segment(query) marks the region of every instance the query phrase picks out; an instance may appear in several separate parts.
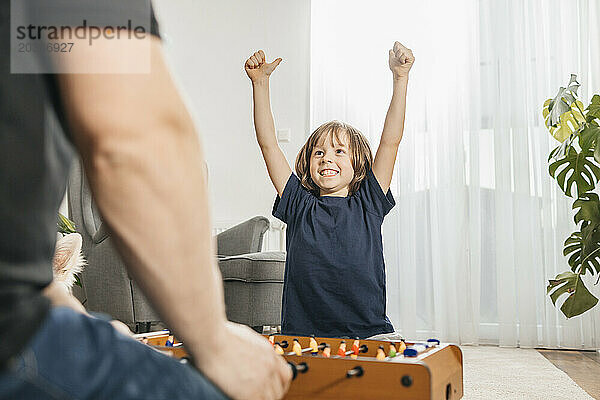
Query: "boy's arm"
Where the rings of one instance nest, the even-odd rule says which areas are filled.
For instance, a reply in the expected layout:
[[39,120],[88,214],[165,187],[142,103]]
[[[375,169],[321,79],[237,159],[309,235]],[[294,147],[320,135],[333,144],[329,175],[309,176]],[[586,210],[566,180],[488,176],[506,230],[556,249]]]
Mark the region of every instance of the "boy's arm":
[[277,142],[274,122],[270,105],[269,84],[269,76],[281,61],[281,57],[269,64],[265,62],[265,55],[261,49],[246,61],[245,69],[252,82],[253,91],[254,117],[254,122],[257,140],[267,167],[268,173],[277,193],[281,196],[292,171],[284,155]]
[[396,41],[393,49],[389,51],[389,66],[393,73],[393,93],[391,101],[386,117],[380,143],[375,158],[373,168],[373,172],[385,194],[388,191],[391,181],[398,148],[403,135],[406,104],[406,97],[408,81],[408,74],[414,62],[414,57],[411,50],[405,47]]

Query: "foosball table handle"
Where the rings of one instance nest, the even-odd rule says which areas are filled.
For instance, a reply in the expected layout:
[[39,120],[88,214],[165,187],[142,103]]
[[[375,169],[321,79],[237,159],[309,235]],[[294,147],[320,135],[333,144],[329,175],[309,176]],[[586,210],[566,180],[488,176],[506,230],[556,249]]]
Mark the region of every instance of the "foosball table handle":
[[357,367],[347,371],[346,376],[348,378],[357,377],[361,377],[364,373],[364,371],[362,367],[361,366],[357,366]]
[[297,378],[298,373],[306,373],[308,370],[308,365],[305,363],[296,364],[292,362],[288,361],[288,365],[289,365],[292,371],[293,376],[293,380]]

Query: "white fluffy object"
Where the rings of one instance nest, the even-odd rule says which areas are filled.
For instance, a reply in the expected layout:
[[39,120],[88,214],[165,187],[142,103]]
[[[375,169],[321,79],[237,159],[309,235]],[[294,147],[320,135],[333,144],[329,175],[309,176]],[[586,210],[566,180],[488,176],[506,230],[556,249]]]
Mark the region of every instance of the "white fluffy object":
[[86,263],[81,251],[82,243],[82,236],[78,233],[72,233],[64,236],[60,235],[57,239],[55,252],[53,262],[53,273],[55,282],[64,286],[67,291],[71,293],[73,285],[76,279],[75,275],[81,273]]

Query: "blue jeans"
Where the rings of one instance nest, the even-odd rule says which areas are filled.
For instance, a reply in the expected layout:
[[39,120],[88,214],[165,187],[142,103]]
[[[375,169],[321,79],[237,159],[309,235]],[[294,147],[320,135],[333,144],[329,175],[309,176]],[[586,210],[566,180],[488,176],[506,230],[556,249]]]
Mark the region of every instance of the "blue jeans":
[[52,308],[42,325],[25,349],[11,361],[6,369],[0,372],[0,399],[159,399],[163,400],[192,399],[226,399],[225,395],[198,371],[189,365],[183,364],[115,331],[110,323],[101,319],[87,317],[64,307]]

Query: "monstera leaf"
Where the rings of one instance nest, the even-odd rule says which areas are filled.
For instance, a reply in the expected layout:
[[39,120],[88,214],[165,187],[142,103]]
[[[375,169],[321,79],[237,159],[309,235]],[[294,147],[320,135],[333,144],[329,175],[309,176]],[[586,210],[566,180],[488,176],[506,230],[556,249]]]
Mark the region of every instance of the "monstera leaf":
[[576,101],[577,91],[580,86],[576,79],[576,75],[572,74],[571,75],[569,83],[566,88],[560,87],[557,94],[548,104],[548,109],[550,114],[549,119],[549,126],[557,126],[559,123],[560,116],[571,109],[572,104]]
[[600,129],[597,125],[587,124],[582,124],[578,133],[579,137],[579,144],[582,149],[587,150],[594,148],[598,142],[598,138],[600,134]]
[[590,192],[583,195],[573,203],[572,209],[579,209],[574,218],[575,223],[578,224],[584,220],[583,227],[590,225],[599,226],[600,224],[600,201],[599,197],[596,193]]
[[555,277],[555,280],[550,280],[547,289],[547,294],[550,294],[553,303],[556,307],[556,302],[561,295],[566,294],[570,294],[561,307],[561,310],[568,319],[581,314],[595,306],[599,300],[589,292],[582,281],[580,275],[570,272],[565,272]]
[[566,156],[566,155],[573,143],[578,136],[575,132],[570,134],[568,138],[562,142],[559,146],[552,150],[548,158],[548,163],[553,159],[558,160]]
[[[583,123],[579,125],[579,128],[572,132],[571,132],[570,128],[566,129],[568,136],[559,146],[552,150],[548,158],[548,162],[552,159],[557,160],[565,156],[575,141],[575,139],[579,139],[577,142],[582,150],[589,150],[594,148],[594,157],[596,161],[600,163],[600,160],[596,154],[600,157],[600,131],[600,127],[594,122],[589,123]],[[552,132],[552,127],[548,129]]]
[[596,182],[600,179],[600,169],[593,161],[593,152],[590,150],[583,150],[579,153],[571,146],[567,152],[566,156],[550,164],[549,169],[550,175],[557,180],[560,187],[567,196],[572,197],[571,194],[574,186],[575,187],[577,195],[582,194],[591,190],[595,187]]
[[593,121],[595,119],[600,119],[600,95],[594,95],[591,100],[591,102],[587,109],[586,120],[588,123]]
[[[550,108],[551,104],[555,104],[553,99],[549,99],[544,103],[544,107],[542,111],[545,123],[553,137],[561,143],[565,141],[570,135],[578,130],[581,123],[587,121],[580,110],[583,110],[583,104],[580,100],[575,101],[568,107],[565,102],[565,107],[558,107]],[[553,114],[552,110],[557,111],[559,108],[565,111],[557,117],[557,121],[553,122],[552,119]]]
[[584,276],[589,269],[591,274],[600,273],[600,233],[595,225],[588,225],[582,228],[580,232],[575,232],[565,241],[564,246],[563,255],[569,257],[568,262],[573,272],[579,272]]
[[594,149],[594,158],[596,162],[600,163],[600,140],[598,140],[600,137],[600,128],[593,120],[592,122],[583,124],[580,127],[580,131],[578,132],[579,138],[579,144],[582,150],[586,150]]

